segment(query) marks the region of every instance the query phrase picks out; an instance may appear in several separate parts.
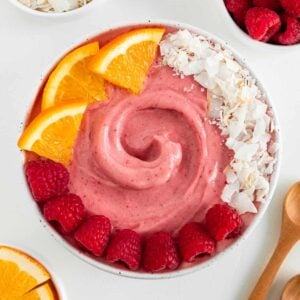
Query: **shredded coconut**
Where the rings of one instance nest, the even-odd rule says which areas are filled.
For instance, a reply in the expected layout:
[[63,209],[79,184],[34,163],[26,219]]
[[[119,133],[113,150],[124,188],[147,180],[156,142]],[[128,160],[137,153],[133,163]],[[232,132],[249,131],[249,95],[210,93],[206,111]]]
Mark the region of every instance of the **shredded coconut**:
[[87,4],[93,0],[18,0],[19,2],[28,7],[32,9],[44,12],[51,13],[55,12],[57,13],[69,11],[78,8]]
[[229,149],[233,150],[234,156],[231,162],[224,170],[227,182],[221,196],[222,200],[226,202],[233,207],[241,214],[248,212],[253,213],[258,212],[253,201],[263,201],[269,192],[269,181],[276,162],[276,154],[279,145],[273,141],[272,136],[276,130],[271,114],[261,92],[249,71],[238,63],[231,52],[217,43],[209,41],[206,37],[194,34],[186,30],[180,30],[167,36],[160,44],[160,49],[163,59],[163,64],[172,67],[178,76],[182,77],[192,75],[197,83],[207,89],[211,122],[220,128],[222,136],[226,137],[225,144]]

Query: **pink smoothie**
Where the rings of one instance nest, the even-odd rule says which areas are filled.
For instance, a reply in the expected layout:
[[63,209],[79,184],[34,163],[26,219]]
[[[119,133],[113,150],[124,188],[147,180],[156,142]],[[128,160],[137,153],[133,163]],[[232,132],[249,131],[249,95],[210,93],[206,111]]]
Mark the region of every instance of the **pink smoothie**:
[[108,101],[91,105],[86,111],[74,150],[73,161],[70,167],[70,190],[81,197],[88,212],[107,216],[111,221],[115,229],[122,228],[131,228],[143,234],[161,230],[177,232],[184,223],[194,220],[202,220],[207,208],[220,201],[220,195],[226,182],[222,172],[230,160],[230,154],[224,145],[218,129],[209,123],[207,115],[207,102],[206,91],[193,81],[191,77],[180,78],[168,67],[162,67],[157,61],[152,67],[148,75],[143,92],[135,96],[121,89],[108,86]]

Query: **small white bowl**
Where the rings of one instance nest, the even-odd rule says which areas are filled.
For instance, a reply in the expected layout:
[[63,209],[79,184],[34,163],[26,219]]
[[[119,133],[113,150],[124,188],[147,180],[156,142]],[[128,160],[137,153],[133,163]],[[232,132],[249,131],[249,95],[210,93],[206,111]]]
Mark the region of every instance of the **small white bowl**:
[[[242,235],[228,247],[209,259],[201,263],[191,264],[175,271],[155,274],[140,272],[136,272],[118,268],[111,264],[104,262],[104,260],[98,260],[76,248],[66,241],[44,218],[42,213],[32,198],[23,172],[23,167],[20,163],[20,176],[23,176],[24,184],[24,194],[27,194],[28,201],[31,201],[35,213],[41,221],[42,225],[48,229],[51,235],[69,251],[87,263],[110,273],[127,277],[139,279],[166,279],[185,275],[195,271],[202,270],[216,263],[227,253],[238,247],[252,232],[262,218],[272,198],[278,179],[281,160],[281,146],[280,127],[278,121],[276,112],[268,95],[260,82],[241,56],[225,42],[214,35],[194,26],[178,22],[163,20],[149,20],[145,22],[130,23],[124,24],[96,32],[87,36],[84,36],[78,40],[78,43],[73,43],[71,47],[62,51],[62,55],[56,59],[49,58],[50,63],[48,68],[44,71],[45,77],[56,62],[60,60],[64,55],[83,42],[93,38],[98,35],[107,31],[124,27],[128,28],[138,26],[149,26],[149,24],[165,26],[170,26],[179,29],[186,29],[205,36],[211,40],[221,44],[225,48],[231,50],[238,62],[247,68],[255,79],[260,89],[265,96],[265,99],[273,114],[273,117],[276,128],[278,129],[275,136],[275,141],[279,144],[280,148],[276,155],[277,162],[270,181],[270,190],[265,202],[261,204],[258,212],[254,217],[251,223]],[[31,99],[35,99],[36,91],[41,87],[41,82],[39,79],[37,88]]]
[[228,24],[227,28],[228,27],[236,37],[244,43],[258,50],[267,51],[271,51],[276,53],[281,53],[289,51],[293,51],[297,50],[300,51],[300,42],[299,44],[291,45],[279,45],[262,42],[253,39],[236,24],[234,20],[233,20],[224,3],[224,0],[220,0],[215,4],[219,6],[219,10],[222,15],[224,19],[224,23]]
[[49,265],[46,258],[41,255],[34,250],[27,247],[14,242],[8,241],[4,241],[6,242],[1,242],[0,245],[10,247],[25,253],[33,258],[42,265],[43,265],[50,274],[51,276],[51,280],[54,285],[55,288],[59,299],[63,300],[67,299],[65,291],[63,287],[63,284],[60,277],[56,272],[53,267]]
[[97,5],[106,1],[107,0],[93,0],[87,4],[81,7],[74,9],[70,11],[59,13],[52,12],[50,13],[40,11],[32,9],[21,3],[17,0],[8,0],[10,3],[20,10],[29,15],[40,17],[47,19],[60,19],[65,18],[82,16],[83,15],[87,12],[91,11]]

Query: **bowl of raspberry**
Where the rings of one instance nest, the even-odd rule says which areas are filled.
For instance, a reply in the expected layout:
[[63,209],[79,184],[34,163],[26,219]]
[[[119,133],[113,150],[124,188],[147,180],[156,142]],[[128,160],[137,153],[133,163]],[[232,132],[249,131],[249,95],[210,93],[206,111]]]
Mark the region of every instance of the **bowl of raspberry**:
[[221,1],[222,9],[225,17],[232,26],[232,28],[247,44],[258,45],[266,49],[279,49],[281,50],[285,48],[292,49],[300,49],[300,0],[226,0]]
[[280,158],[280,135],[275,111],[265,90],[251,70],[233,49],[211,34],[192,26],[169,21],[131,24],[101,32],[65,52],[51,67],[32,102],[32,107],[17,144],[24,154],[24,171],[28,197],[38,215],[54,237],[71,252],[93,266],[115,274],[136,278],[156,279],[174,277],[205,268],[216,262],[228,251],[239,245],[252,232],[268,207],[278,178]]

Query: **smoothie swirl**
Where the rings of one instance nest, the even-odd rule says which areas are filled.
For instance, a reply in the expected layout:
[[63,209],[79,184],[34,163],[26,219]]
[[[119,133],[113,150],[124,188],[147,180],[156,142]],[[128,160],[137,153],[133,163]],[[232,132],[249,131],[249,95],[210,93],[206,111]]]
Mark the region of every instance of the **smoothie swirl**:
[[220,193],[224,186],[222,171],[229,160],[229,155],[222,145],[220,134],[215,127],[209,124],[207,117],[207,105],[206,92],[199,86],[193,86],[193,79],[188,77],[181,79],[168,68],[153,65],[144,90],[140,95],[131,95],[120,89],[110,87],[108,101],[91,105],[86,111],[73,153],[73,162],[70,168],[71,176],[70,190],[81,196],[88,211],[94,214],[103,214],[110,218],[115,228],[130,228],[145,234],[160,230],[176,231],[187,221],[201,219],[207,208],[219,200]]
[[120,186],[137,189],[146,189],[167,183],[170,179],[177,171],[182,159],[182,149],[180,141],[174,142],[170,136],[170,132],[166,131],[159,132],[143,143],[142,142],[139,149],[126,144],[126,140],[122,140],[126,133],[126,123],[130,121],[137,113],[147,110],[158,110],[174,111],[174,113],[180,113],[190,126],[195,133],[195,142],[199,151],[197,158],[198,172],[201,173],[203,166],[203,160],[207,155],[206,137],[202,122],[195,106],[191,103],[187,105],[185,97],[171,90],[166,91],[158,90],[157,92],[147,93],[138,97],[130,97],[119,102],[107,111],[103,118],[99,118],[95,121],[91,132],[92,136],[91,143],[92,155],[95,162],[98,166],[98,170],[105,174],[111,181]]

